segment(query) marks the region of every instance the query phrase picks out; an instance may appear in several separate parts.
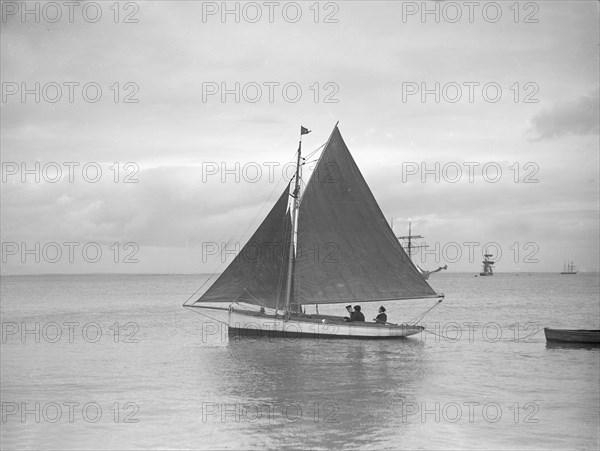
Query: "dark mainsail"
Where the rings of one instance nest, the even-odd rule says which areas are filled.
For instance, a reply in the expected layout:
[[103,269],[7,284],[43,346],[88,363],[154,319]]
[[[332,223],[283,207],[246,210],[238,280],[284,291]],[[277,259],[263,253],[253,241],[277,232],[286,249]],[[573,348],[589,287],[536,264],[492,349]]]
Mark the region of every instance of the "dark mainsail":
[[295,266],[294,302],[301,304],[348,303],[359,301],[394,300],[433,297],[438,296],[424,279],[404,251],[386,220],[343,140],[339,130],[336,126],[307,185],[299,207],[298,224],[297,255]]
[[282,309],[285,297],[285,284],[287,273],[291,223],[289,213],[286,213],[289,195],[289,184],[275,205],[257,230],[231,263],[207,291],[195,302],[243,302],[273,308],[279,305]]

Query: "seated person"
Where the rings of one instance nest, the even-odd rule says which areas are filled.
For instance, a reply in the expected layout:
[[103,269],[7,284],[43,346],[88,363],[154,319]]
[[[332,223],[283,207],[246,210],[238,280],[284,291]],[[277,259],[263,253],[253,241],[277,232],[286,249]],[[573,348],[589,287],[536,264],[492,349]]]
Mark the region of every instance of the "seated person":
[[347,311],[349,316],[345,317],[344,316],[344,321],[348,322],[349,321],[350,321],[351,316],[353,312],[352,311],[352,306],[350,305],[348,305],[345,307]]
[[354,322],[364,322],[365,318],[361,311],[361,307],[359,305],[355,305],[357,306],[354,306],[354,310],[351,314],[350,319],[349,321]]
[[385,312],[386,311],[385,307],[381,306],[379,309],[379,313],[375,319],[374,317],[374,321],[377,323],[386,324],[387,320],[387,316]]

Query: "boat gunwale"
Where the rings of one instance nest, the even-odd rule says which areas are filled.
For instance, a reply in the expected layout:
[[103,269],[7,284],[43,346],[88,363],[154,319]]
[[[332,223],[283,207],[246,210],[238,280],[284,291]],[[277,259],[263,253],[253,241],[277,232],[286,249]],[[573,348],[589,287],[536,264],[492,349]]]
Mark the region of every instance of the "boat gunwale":
[[269,338],[281,337],[290,339],[305,338],[315,338],[318,340],[325,340],[338,341],[339,339],[346,340],[408,340],[409,336],[417,334],[405,335],[350,335],[322,332],[317,334],[293,331],[277,331],[271,330],[267,331],[250,328],[237,328],[232,326],[228,326],[228,334],[231,336],[256,337],[261,338]]
[[570,333],[574,332],[579,333],[600,333],[600,329],[562,329],[544,328],[544,331],[559,332],[565,332]]

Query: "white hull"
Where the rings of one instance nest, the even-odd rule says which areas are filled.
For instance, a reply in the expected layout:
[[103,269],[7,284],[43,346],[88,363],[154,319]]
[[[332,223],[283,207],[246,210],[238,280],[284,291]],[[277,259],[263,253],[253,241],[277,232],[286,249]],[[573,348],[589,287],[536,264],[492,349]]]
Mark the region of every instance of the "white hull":
[[229,332],[235,334],[261,335],[270,337],[277,336],[292,338],[306,337],[323,338],[401,338],[420,333],[425,328],[421,326],[404,324],[397,325],[360,322],[345,322],[343,318],[325,315],[315,315],[293,314],[287,321],[282,315],[276,316],[247,310],[231,308],[229,312],[228,319]]

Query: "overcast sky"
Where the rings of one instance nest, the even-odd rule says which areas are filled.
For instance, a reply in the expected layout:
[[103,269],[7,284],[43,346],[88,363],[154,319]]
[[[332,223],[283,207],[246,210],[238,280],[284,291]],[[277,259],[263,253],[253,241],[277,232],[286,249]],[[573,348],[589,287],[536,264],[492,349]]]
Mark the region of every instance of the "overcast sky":
[[[432,269],[447,263],[450,271],[479,272],[482,249],[491,243],[490,253],[500,256],[496,271],[559,271],[568,259],[584,271],[599,271],[599,47],[598,2],[477,2],[471,8],[463,2],[322,2],[226,3],[232,12],[223,16],[222,2],[158,2],[76,3],[71,9],[61,3],[28,3],[29,13],[23,15],[22,2],[3,2],[1,30],[2,121],[2,274],[108,272],[141,273],[197,273],[221,270],[220,254],[207,258],[226,241],[228,250],[249,237],[285,187],[283,166],[293,160],[301,124],[312,130],[303,143],[305,156],[324,144],[337,120],[348,146],[379,203],[398,235],[406,234],[410,217],[414,233],[425,236],[429,255],[416,257],[417,264]],[[440,15],[420,13],[423,5]]]

